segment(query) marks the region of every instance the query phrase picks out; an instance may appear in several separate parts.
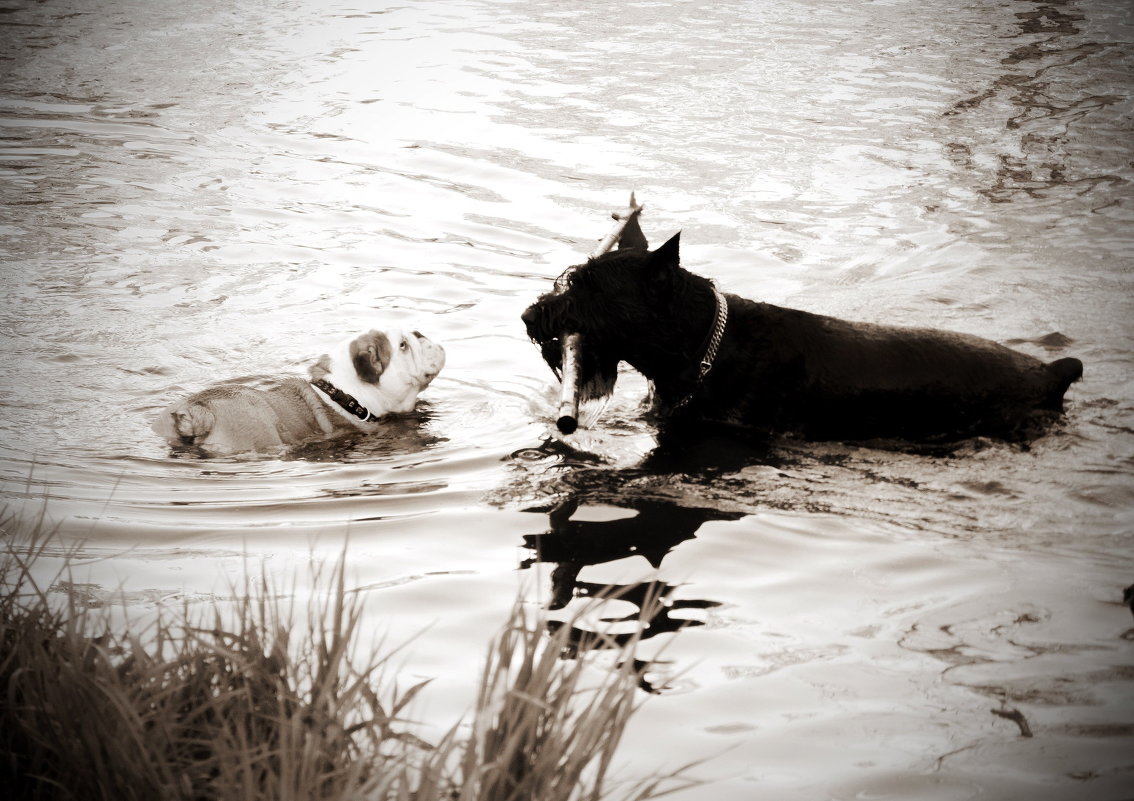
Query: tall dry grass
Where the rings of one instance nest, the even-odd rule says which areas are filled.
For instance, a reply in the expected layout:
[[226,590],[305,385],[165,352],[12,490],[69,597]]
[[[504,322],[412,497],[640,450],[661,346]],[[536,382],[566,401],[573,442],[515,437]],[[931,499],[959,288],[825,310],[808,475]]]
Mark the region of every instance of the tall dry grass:
[[316,799],[373,799],[377,801],[555,801],[620,797],[645,800],[687,783],[683,770],[614,788],[609,778],[617,746],[638,702],[632,640],[621,648],[620,667],[599,671],[582,660],[563,660],[571,626],[550,633],[519,604],[490,646],[472,713],[433,745],[419,740],[404,716],[425,682],[399,689],[387,654],[358,647],[364,602],[346,586],[345,557],[313,576],[318,601],[298,609],[289,593],[267,581],[246,584],[232,608],[161,608],[147,622],[133,615],[113,624],[110,612],[55,592],[33,577],[52,540],[41,520],[28,528],[9,518],[2,521],[5,550],[0,560],[0,783],[11,799],[97,801],[312,801]]

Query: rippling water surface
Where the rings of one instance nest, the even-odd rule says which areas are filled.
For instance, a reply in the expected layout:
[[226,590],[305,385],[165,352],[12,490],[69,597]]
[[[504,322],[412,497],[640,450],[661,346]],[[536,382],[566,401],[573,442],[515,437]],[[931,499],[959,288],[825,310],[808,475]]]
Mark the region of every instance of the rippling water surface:
[[[375,626],[396,641],[416,634],[406,671],[435,679],[417,711],[426,735],[447,726],[469,706],[472,669],[515,598],[568,611],[598,585],[655,581],[669,602],[642,654],[661,653],[649,698],[622,747],[627,778],[708,756],[696,774],[716,782],[683,799],[1124,798],[1134,782],[1134,634],[1121,589],[1134,581],[1134,457],[1131,7],[1102,0],[828,3],[804,0],[601,3],[438,2],[61,0],[0,7],[3,381],[0,387],[0,490],[10,512],[30,519],[43,507],[66,539],[85,539],[87,591],[143,606],[222,595],[248,555],[285,575],[350,543],[352,570],[375,610]],[[570,440],[552,434],[556,388],[517,315],[602,236],[632,188],[648,206],[642,225],[655,244],[681,229],[685,265],[739,294],[843,317],[967,330],[1045,358],[1081,357],[1087,376],[1069,392],[1067,422],[1028,449],[977,441],[938,457],[835,444],[783,443],[773,454],[714,453],[676,463],[652,459],[653,432],[639,417],[644,382],[626,373],[611,404]],[[369,440],[308,448],[283,458],[206,460],[172,454],[148,429],[162,406],[213,381],[299,373],[331,343],[378,324],[417,327],[447,347],[448,364],[412,414]],[[1035,736],[991,710],[1020,709]]]

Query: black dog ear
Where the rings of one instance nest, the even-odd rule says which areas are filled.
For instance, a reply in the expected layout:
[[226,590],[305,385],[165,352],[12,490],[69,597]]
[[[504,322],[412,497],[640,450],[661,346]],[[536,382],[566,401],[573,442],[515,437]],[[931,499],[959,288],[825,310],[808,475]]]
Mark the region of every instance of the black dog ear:
[[654,251],[649,254],[649,264],[657,270],[671,270],[679,267],[679,252],[680,230]]

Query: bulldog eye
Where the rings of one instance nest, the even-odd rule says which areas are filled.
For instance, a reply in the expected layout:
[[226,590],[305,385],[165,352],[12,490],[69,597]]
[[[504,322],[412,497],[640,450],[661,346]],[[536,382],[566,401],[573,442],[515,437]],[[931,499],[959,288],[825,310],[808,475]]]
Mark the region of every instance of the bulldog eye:
[[408,339],[403,338],[400,343],[399,348],[401,351],[405,351],[408,347]]

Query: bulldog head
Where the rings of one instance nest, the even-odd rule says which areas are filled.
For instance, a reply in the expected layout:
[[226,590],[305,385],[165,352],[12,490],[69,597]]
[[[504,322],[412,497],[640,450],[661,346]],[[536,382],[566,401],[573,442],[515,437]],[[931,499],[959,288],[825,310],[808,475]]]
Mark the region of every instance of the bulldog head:
[[311,368],[312,379],[323,378],[358,400],[374,415],[410,412],[414,407],[418,394],[428,386],[445,365],[444,349],[417,331],[404,331],[400,329],[372,330],[341,343]]

